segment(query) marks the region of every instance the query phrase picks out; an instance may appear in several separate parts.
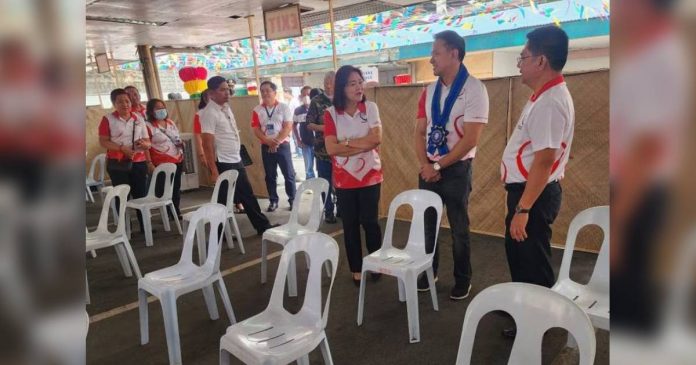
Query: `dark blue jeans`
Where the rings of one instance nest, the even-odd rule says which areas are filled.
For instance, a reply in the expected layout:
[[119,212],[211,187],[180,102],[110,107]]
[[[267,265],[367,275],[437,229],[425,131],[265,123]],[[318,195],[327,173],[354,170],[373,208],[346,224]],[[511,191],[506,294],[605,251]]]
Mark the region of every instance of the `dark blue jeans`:
[[[471,160],[457,162],[441,170],[441,179],[436,182],[426,182],[419,177],[419,188],[435,192],[440,196],[446,209],[448,219],[451,228],[455,285],[462,288],[468,288],[472,275],[472,270],[470,260],[470,238],[468,208],[469,195],[472,187],[471,183],[472,177]],[[435,238],[437,215],[433,209],[427,209],[425,215],[425,224],[426,252],[431,253],[435,244]],[[434,273],[437,277],[439,262],[439,245],[434,252],[433,267]]]
[[286,142],[279,145],[277,152],[273,153],[269,152],[269,147],[266,145],[262,145],[262,157],[265,173],[265,180],[269,196],[270,203],[278,203],[279,199],[277,192],[277,168],[280,167],[281,172],[284,176],[286,193],[288,197],[288,201],[291,207],[294,200],[296,191],[295,178],[295,171],[292,162],[292,156],[289,142]]
[[316,159],[316,164],[318,177],[326,179],[329,183],[329,189],[328,198],[325,196],[322,197],[325,203],[325,217],[334,216],[334,200],[335,192],[333,184],[332,173],[332,163],[330,160],[326,160]]

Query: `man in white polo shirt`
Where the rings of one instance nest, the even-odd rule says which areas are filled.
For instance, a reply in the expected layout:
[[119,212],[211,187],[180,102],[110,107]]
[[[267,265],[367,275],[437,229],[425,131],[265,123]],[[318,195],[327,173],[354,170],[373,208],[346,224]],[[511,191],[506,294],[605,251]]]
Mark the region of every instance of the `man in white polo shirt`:
[[263,81],[260,86],[262,103],[253,109],[251,126],[255,135],[262,144],[262,156],[265,173],[265,179],[270,201],[267,211],[272,212],[278,208],[277,179],[277,170],[279,166],[284,177],[286,194],[291,209],[295,196],[296,189],[295,180],[295,173],[292,161],[292,156],[290,144],[290,136],[293,124],[293,112],[286,103],[279,102],[276,98],[277,85],[270,81]]
[[[560,211],[562,191],[559,181],[563,178],[573,138],[575,113],[572,99],[562,75],[568,53],[568,35],[557,26],[544,26],[527,34],[527,42],[518,59],[522,82],[534,92],[525,106],[509,140],[502,158],[501,173],[507,191],[506,250],[512,281],[529,283],[550,287],[554,284],[555,278],[551,263],[551,253],[550,240],[552,235],[551,226]],[[515,334],[513,329],[504,331],[510,337]]]
[[[434,36],[431,61],[434,74],[439,77],[437,82],[428,86],[420,97],[414,140],[415,151],[420,164],[419,188],[433,191],[441,197],[446,209],[451,228],[455,284],[450,293],[450,298],[454,300],[466,299],[470,292],[472,272],[470,261],[470,246],[468,205],[472,175],[471,165],[482,130],[488,120],[489,104],[487,90],[482,82],[469,74],[462,62],[465,54],[465,40],[454,31],[443,31]],[[426,252],[432,252],[435,245],[436,215],[434,211],[427,210],[425,220]],[[422,275],[418,282],[418,291],[426,291],[430,288],[426,276]],[[438,261],[438,247],[436,247],[433,263],[434,274],[437,279]]]
[[[206,161],[217,163],[209,163],[212,181],[216,181],[220,173],[233,169],[239,172],[236,185],[235,192],[240,202],[244,205],[246,214],[259,235],[271,226],[266,216],[262,213],[259,205],[247,176],[246,171],[241,159],[240,152],[241,140],[234,116],[228,103],[230,95],[230,88],[224,77],[215,76],[207,81],[209,102],[206,107],[198,112],[201,126],[201,134]],[[227,186],[222,186],[217,199],[220,204],[226,205]]]

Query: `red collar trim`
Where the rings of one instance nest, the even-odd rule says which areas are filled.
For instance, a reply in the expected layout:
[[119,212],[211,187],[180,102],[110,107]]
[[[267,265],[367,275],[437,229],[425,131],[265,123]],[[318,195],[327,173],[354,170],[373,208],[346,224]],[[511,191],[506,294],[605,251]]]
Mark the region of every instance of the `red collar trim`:
[[[131,120],[130,119],[136,120],[137,119],[133,112],[132,110],[128,116],[128,118],[126,121],[126,122]],[[115,111],[111,114],[118,119],[122,119],[120,113],[119,115],[118,111]]]
[[546,91],[553,87],[562,83],[565,81],[563,76],[561,75],[551,80],[542,86],[538,93],[534,93],[531,97],[530,99],[533,103],[534,102]]
[[[358,112],[362,113],[366,113],[366,103],[364,102],[359,102],[357,106],[357,108]],[[338,115],[342,115],[345,114],[345,110],[336,108],[336,111]]]

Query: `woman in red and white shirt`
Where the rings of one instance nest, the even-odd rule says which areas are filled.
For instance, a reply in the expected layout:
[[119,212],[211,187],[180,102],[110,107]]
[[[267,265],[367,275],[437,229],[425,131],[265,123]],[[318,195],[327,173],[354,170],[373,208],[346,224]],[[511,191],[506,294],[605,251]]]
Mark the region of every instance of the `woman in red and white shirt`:
[[[103,116],[98,129],[100,145],[107,149],[107,161],[106,168],[113,186],[124,184],[131,186],[130,196],[137,199],[147,195],[147,171],[145,151],[150,148],[150,142],[145,123],[140,114],[132,112],[130,99],[128,93],[123,89],[115,89],[111,92],[110,99],[116,111]],[[118,161],[129,161],[133,162],[129,171],[123,171],[115,168],[112,164]],[[138,212],[138,217],[142,229],[142,218]]]
[[[325,126],[325,143],[328,154],[332,156],[333,164],[333,177],[344,230],[346,251],[353,280],[357,287],[361,281],[362,257],[360,226],[365,230],[366,244],[369,254],[381,248],[381,231],[378,221],[378,207],[383,176],[378,147],[381,143],[382,131],[378,108],[376,104],[365,99],[363,85],[364,79],[360,70],[352,66],[343,66],[336,72],[333,106],[327,109],[324,116]],[[373,274],[374,281],[379,278],[380,274]]]
[[[176,165],[176,170],[173,187],[172,201],[174,204],[177,215],[181,216],[179,204],[180,202],[180,193],[181,179],[184,155],[183,152],[183,143],[180,137],[179,130],[173,121],[169,118],[165,103],[159,99],[150,99],[146,106],[146,111],[148,132],[151,140],[151,148],[145,153],[148,157],[148,172],[151,175],[156,167],[164,163],[172,163]],[[155,192],[157,196],[161,196],[164,192],[165,176],[160,174],[154,182],[151,179],[150,183],[155,183]]]

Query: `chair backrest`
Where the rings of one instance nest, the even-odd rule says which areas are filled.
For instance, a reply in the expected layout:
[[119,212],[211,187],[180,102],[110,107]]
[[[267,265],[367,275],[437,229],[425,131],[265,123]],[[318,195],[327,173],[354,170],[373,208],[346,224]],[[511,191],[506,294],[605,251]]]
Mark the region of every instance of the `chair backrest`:
[[382,246],[384,248],[389,248],[393,246],[393,233],[396,214],[399,207],[406,204],[412,207],[413,212],[407,244],[405,250],[412,254],[424,255],[426,251],[425,248],[425,232],[424,225],[425,221],[424,216],[426,210],[431,207],[435,209],[437,217],[436,222],[435,245],[437,241],[441,219],[443,206],[441,198],[435,193],[431,191],[415,189],[405,191],[397,195],[391,202],[388,215],[388,219]]
[[102,208],[98,225],[96,232],[103,233],[109,233],[108,225],[110,209],[113,199],[118,198],[118,208],[116,211],[120,212],[117,217],[114,217],[114,221],[118,224],[114,233],[125,234],[126,231],[125,226],[125,216],[126,204],[130,190],[130,186],[126,184],[122,184],[116,186],[109,190],[103,202]]
[[[92,161],[90,167],[89,173],[86,177],[95,179],[95,181],[103,183],[105,174],[105,164],[106,154],[102,153],[95,156]],[[96,170],[98,164],[99,166],[99,174],[97,178],[94,177]]]
[[542,340],[546,331],[557,327],[566,329],[574,338],[578,346],[580,357],[579,365],[588,365],[593,364],[596,350],[596,343],[593,325],[585,312],[568,298],[545,287],[524,283],[502,283],[487,288],[478,294],[468,306],[465,317],[459,347],[456,364],[461,365],[470,363],[478,323],[484,315],[492,311],[505,311],[513,317],[516,323],[517,333],[508,364],[521,364],[530,365],[541,364]]
[[172,198],[173,190],[173,183],[176,171],[176,165],[172,163],[164,163],[157,166],[154,171],[151,177],[151,181],[147,197],[150,198],[155,198],[156,196],[155,191],[156,187],[157,177],[161,174],[165,174],[164,191],[162,197],[158,198],[164,200]]
[[185,234],[182,254],[179,263],[190,263],[194,261],[192,257],[195,235],[197,230],[194,228],[201,224],[209,223],[210,225],[207,234],[208,240],[206,261],[200,266],[204,273],[209,274],[213,274],[219,271],[221,251],[221,241],[222,235],[218,232],[224,232],[224,225],[227,224],[227,208],[221,204],[213,203],[206,203],[197,209],[191,217],[188,229]]
[[570,268],[577,237],[580,230],[584,227],[590,225],[597,225],[603,230],[603,240],[599,255],[596,261],[593,274],[587,286],[602,292],[609,292],[609,284],[610,280],[609,269],[609,242],[610,230],[609,217],[610,211],[609,206],[598,206],[584,210],[574,217],[569,227],[562,263],[560,268],[557,282],[561,282],[566,280],[570,280]]
[[234,193],[236,188],[236,184],[239,173],[237,170],[227,170],[219,175],[216,181],[213,193],[211,199],[211,203],[217,203],[218,199],[219,191],[223,183],[223,182],[227,181],[228,185],[227,192],[227,196],[225,197],[226,205],[228,211],[233,211],[234,207]]
[[[329,185],[328,181],[322,178],[312,178],[301,183],[297,190],[293,204],[289,221],[288,223],[291,229],[296,229],[300,227],[313,231],[317,231],[321,223],[321,219],[323,211],[322,194],[328,198],[327,192],[328,194]],[[310,215],[308,222],[304,225],[300,225],[298,219],[302,194],[308,191],[312,191],[312,197]]]
[[[322,329],[326,327],[330,303],[331,293],[337,269],[339,253],[339,247],[334,239],[323,233],[316,232],[300,235],[290,240],[283,249],[269,304],[267,309],[277,312],[286,311],[283,306],[285,285],[290,259],[299,252],[304,252],[308,255],[310,266],[304,298],[303,306],[296,315],[305,323],[310,324],[320,325]],[[322,312],[322,296],[321,292],[322,286],[322,267],[326,260],[330,261],[331,271],[331,280],[323,313]]]

